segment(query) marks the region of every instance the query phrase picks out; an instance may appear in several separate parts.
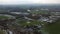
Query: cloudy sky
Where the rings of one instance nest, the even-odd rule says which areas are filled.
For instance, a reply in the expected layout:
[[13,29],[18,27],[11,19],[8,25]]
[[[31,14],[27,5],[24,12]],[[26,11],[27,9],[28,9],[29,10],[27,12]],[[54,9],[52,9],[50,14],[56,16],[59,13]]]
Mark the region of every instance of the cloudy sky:
[[0,0],[0,4],[60,4],[60,0]]

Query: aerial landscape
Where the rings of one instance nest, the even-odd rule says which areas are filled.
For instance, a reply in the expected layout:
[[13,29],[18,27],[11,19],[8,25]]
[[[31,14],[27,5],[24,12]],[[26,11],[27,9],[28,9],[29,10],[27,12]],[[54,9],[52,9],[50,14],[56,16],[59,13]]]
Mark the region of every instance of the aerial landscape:
[[[16,2],[16,3],[14,1],[11,0],[11,1],[8,2],[7,0],[3,2],[3,1],[0,1],[0,2],[2,2],[2,3],[0,3],[0,34],[60,34],[60,4],[56,1],[57,4],[52,4],[56,2],[45,2],[45,3],[51,3],[51,4],[29,4],[30,2],[25,2],[25,3],[28,3],[28,4],[24,4],[24,3],[23,4],[19,4],[19,2]],[[41,2],[41,3],[44,3],[44,2]],[[32,1],[31,3],[33,3]],[[17,0],[14,0],[17,1]],[[7,3],[6,2],[7,1]],[[47,1],[47,0],[46,0]],[[12,1],[12,2],[11,2]],[[36,2],[36,1],[35,1]],[[11,4],[10,4],[11,3]]]

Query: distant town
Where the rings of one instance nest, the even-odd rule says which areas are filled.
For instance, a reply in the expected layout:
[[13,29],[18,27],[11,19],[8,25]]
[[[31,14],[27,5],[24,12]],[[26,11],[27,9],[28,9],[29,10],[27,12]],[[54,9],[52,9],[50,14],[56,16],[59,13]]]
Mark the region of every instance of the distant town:
[[[42,6],[37,6],[39,5],[35,6],[24,6],[26,5],[22,6],[10,6],[4,5],[6,6],[1,5],[0,8],[0,30],[5,32],[2,33],[1,31],[2,34],[49,34],[49,31],[48,33],[44,31],[44,28],[47,28],[45,30],[48,28],[45,26],[49,25],[48,26],[52,24],[55,24],[57,21],[60,25],[59,20],[60,22],[60,6],[59,5],[55,6],[56,5],[51,6],[53,5],[49,6],[48,5]],[[52,28],[52,27],[51,26],[51,28]],[[57,28],[58,28],[58,27],[57,26]]]

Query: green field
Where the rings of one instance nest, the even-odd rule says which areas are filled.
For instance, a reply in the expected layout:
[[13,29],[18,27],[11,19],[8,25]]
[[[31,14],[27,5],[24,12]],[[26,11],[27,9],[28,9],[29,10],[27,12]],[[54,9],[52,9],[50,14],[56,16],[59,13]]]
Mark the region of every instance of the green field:
[[4,34],[6,33],[2,30],[0,30],[0,34]]
[[58,21],[52,24],[45,25],[44,30],[50,34],[60,34],[60,20],[58,20]]
[[[37,25],[41,24],[39,21],[35,20],[31,21],[23,20],[19,20],[16,22],[22,26],[31,25]],[[26,22],[31,22],[29,23]]]
[[0,19],[8,19],[10,17],[4,16],[0,16]]
[[41,10],[39,11],[32,11],[29,13],[36,14],[48,14],[49,12],[50,11]]

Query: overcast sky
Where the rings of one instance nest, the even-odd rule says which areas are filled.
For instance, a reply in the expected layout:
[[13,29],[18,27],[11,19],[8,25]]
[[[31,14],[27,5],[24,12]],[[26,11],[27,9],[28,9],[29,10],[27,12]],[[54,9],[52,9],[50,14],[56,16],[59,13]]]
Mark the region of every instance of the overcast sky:
[[60,0],[0,0],[0,4],[60,4]]

